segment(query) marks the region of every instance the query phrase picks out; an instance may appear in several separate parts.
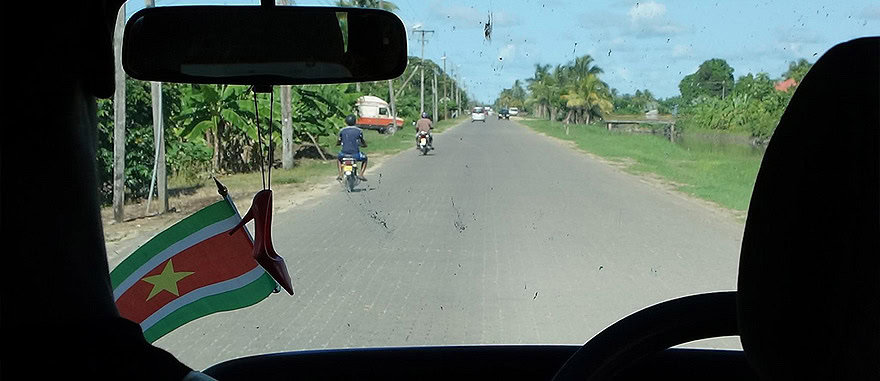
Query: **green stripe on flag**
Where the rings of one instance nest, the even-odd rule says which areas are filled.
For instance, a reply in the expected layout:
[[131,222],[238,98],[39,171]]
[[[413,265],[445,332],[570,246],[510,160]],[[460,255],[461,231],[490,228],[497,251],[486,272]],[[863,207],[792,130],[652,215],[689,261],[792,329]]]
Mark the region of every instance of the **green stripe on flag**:
[[275,288],[277,284],[267,272],[254,281],[240,288],[234,289],[226,292],[205,297],[180,308],[158,321],[144,332],[144,336],[148,342],[153,342],[175,329],[193,320],[218,312],[233,310],[250,306],[259,302],[269,296]]
[[180,221],[151,239],[135,251],[118,265],[110,274],[111,283],[113,290],[131,274],[142,266],[154,256],[175,243],[210,225],[228,218],[236,213],[227,200],[221,200]]

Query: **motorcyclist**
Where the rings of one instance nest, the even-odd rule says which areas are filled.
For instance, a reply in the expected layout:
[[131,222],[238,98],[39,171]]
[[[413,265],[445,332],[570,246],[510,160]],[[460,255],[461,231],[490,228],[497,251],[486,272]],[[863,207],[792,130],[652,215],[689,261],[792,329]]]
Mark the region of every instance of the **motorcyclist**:
[[362,130],[355,125],[357,119],[355,115],[348,115],[345,119],[346,127],[342,128],[339,133],[336,145],[343,146],[337,157],[338,175],[336,179],[342,181],[342,159],[345,157],[350,157],[362,163],[361,168],[358,174],[358,178],[362,181],[368,181],[364,176],[367,166],[367,156],[360,151],[360,147],[368,147],[364,138]]
[[418,149],[419,133],[423,132],[427,133],[428,141],[428,147],[432,150],[434,149],[433,144],[433,138],[430,132],[433,128],[433,124],[431,119],[427,113],[423,112],[420,119],[416,123],[416,145]]

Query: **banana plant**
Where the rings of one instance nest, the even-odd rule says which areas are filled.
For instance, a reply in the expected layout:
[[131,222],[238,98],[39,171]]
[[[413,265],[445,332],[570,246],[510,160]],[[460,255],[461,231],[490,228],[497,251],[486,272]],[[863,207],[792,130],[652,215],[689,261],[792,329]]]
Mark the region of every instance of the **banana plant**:
[[183,127],[180,134],[190,140],[202,140],[213,147],[212,165],[213,171],[222,171],[223,153],[223,137],[228,129],[243,131],[255,137],[256,130],[243,114],[242,103],[247,91],[247,87],[230,85],[195,85],[182,89],[181,113],[179,117],[179,124]]

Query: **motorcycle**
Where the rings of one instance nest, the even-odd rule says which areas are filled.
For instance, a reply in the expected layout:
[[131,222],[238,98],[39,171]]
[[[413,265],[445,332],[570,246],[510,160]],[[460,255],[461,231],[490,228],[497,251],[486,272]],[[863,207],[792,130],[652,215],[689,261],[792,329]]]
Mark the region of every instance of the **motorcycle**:
[[343,183],[345,184],[348,191],[353,191],[358,184],[360,180],[359,180],[357,171],[358,169],[358,162],[352,157],[343,157],[342,161],[343,179]]
[[418,140],[418,149],[422,151],[422,155],[427,155],[428,151],[430,150],[428,132],[423,131],[418,133],[417,142]]

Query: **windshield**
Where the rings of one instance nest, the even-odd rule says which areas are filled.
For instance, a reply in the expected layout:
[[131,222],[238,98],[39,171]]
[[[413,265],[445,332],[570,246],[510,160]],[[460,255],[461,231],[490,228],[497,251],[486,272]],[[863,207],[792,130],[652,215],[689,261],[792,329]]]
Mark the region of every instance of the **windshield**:
[[[875,1],[649,1],[645,2],[548,0],[527,2],[456,1],[340,1],[341,5],[383,7],[401,17],[409,31],[409,66],[398,79],[365,83],[275,87],[272,93],[255,95],[245,86],[125,82],[124,102],[99,101],[98,163],[108,257],[112,270],[157,233],[220,200],[213,178],[225,185],[238,212],[247,212],[270,167],[274,212],[271,229],[275,250],[284,258],[296,293],[276,293],[251,306],[198,318],[160,337],[155,343],[196,369],[245,355],[305,349],[472,344],[581,344],[617,320],[647,306],[679,296],[736,288],[740,243],[755,176],[779,118],[813,63],[834,44],[878,31],[880,7]],[[137,280],[155,297],[175,298],[187,292],[176,287],[151,288],[149,276]],[[687,344],[717,348],[740,348],[737,337]],[[415,138],[422,114],[431,118],[431,140]],[[170,274],[198,273],[176,261]],[[363,138],[340,131],[348,124],[360,128]],[[124,123],[124,141],[114,139],[115,124]],[[479,103],[504,112],[470,118],[485,109]],[[128,17],[144,5],[131,1],[124,10]],[[331,1],[305,1],[296,5],[337,5]],[[344,154],[358,161],[337,165]],[[124,167],[113,166],[122,151]],[[113,183],[116,171],[125,182]]]

